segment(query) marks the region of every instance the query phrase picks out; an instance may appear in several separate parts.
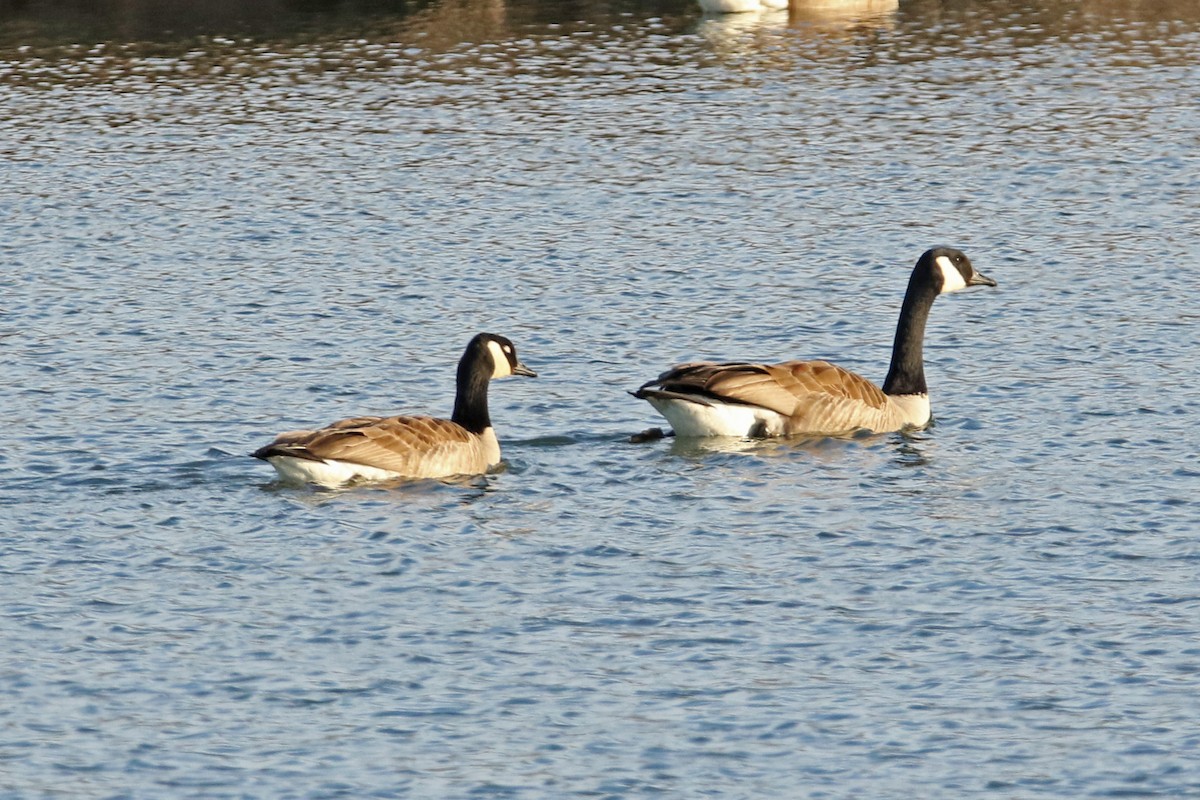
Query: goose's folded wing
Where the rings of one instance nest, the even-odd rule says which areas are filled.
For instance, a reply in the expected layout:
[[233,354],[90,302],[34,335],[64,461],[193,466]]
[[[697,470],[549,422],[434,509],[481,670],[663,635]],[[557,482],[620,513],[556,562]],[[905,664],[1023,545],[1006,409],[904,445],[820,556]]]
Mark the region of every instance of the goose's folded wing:
[[289,441],[282,434],[273,445],[300,457],[339,461],[369,466],[406,475],[424,475],[433,465],[446,464],[459,467],[465,472],[479,471],[480,460],[486,460],[480,440],[455,422],[439,418],[398,416],[384,418],[366,417],[343,420],[317,431],[296,433],[304,434]]
[[887,396],[875,385],[859,375],[825,361],[790,361],[772,365],[743,363],[691,363],[678,366],[662,374],[653,384],[661,387],[661,391],[729,403],[736,403],[764,408],[779,414],[788,420],[785,427],[788,433],[852,431],[861,428],[879,429],[888,425],[892,413]]
[[839,366],[823,361],[789,361],[767,367],[780,386],[785,388],[795,396],[825,395],[832,398],[854,402],[873,409],[884,409],[888,404],[888,398],[877,385],[857,374]]
[[888,399],[876,385],[852,372],[824,361],[790,361],[777,364],[756,364],[739,362],[721,363],[695,362],[677,365],[643,387],[658,386],[664,391],[699,395],[718,400],[760,406],[790,416],[798,402],[807,402],[824,395],[859,402],[873,408],[884,408]]

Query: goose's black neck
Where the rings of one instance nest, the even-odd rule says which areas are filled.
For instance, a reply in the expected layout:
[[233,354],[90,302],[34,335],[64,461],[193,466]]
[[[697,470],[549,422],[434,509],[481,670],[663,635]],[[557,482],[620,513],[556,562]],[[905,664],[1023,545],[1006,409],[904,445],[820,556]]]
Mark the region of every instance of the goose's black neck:
[[479,434],[491,426],[488,408],[488,388],[493,368],[490,357],[484,344],[473,341],[459,363],[457,373],[457,388],[452,420],[473,433]]
[[911,275],[897,326],[890,367],[883,386],[884,393],[890,395],[927,394],[923,360],[923,342],[928,315],[938,292],[928,271],[919,267]]

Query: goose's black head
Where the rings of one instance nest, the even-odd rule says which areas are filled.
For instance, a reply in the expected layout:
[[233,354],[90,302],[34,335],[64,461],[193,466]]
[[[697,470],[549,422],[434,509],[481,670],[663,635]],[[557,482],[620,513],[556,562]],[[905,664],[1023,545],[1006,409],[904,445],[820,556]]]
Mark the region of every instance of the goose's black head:
[[474,337],[468,345],[463,360],[492,365],[488,377],[493,378],[501,378],[513,375],[537,377],[537,373],[521,363],[517,355],[515,347],[509,339],[501,335],[482,333]]
[[924,252],[918,261],[918,268],[926,275],[926,279],[936,288],[938,295],[953,292],[972,286],[997,286],[996,281],[976,271],[967,256],[958,249],[947,247],[935,247]]

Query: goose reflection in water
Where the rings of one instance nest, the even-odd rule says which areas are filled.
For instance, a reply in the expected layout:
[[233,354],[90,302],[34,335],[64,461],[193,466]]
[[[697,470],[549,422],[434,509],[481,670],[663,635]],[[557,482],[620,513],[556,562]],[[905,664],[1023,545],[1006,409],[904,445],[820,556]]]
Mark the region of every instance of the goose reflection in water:
[[899,6],[899,0],[790,0],[737,0],[699,0],[700,7],[706,14],[753,14],[765,12],[787,10],[793,19],[827,22],[850,21],[866,16],[895,12]]
[[[782,33],[798,31],[824,36],[829,35],[837,36],[866,28],[888,28],[895,23],[900,0],[792,0],[791,6],[768,7],[754,0],[699,0],[706,16],[698,25],[698,31],[718,53],[728,56],[763,51],[775,52],[778,44],[777,37]],[[743,11],[718,10],[717,4],[736,4],[748,6]]]

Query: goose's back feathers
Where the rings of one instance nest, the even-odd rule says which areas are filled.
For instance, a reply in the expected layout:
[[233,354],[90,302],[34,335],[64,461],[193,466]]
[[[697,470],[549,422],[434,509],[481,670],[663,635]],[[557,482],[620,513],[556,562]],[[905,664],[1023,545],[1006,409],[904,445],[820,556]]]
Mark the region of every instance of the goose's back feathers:
[[[896,430],[909,424],[923,424],[926,420],[909,420],[904,410],[869,380],[841,367],[824,361],[796,361],[773,364],[731,363],[692,363],[676,366],[640,388],[635,395],[651,402],[682,435],[836,435],[862,429],[875,431]],[[706,411],[688,407],[695,405],[708,407]],[[728,420],[726,424],[713,424],[716,419]]]
[[269,461],[285,479],[334,486],[356,480],[380,480],[404,478],[433,478],[483,473],[500,461],[500,450],[494,431],[489,427],[479,434],[472,433],[453,421],[431,417],[394,416],[390,417],[359,417],[339,421],[316,431],[297,431],[280,434],[272,443],[255,452],[253,456]]
[[[451,420],[420,416],[393,416],[389,417],[359,417],[339,421],[316,431],[297,431],[280,434],[273,443],[257,451],[254,456],[276,463],[277,459],[341,464],[339,471],[348,470],[351,474],[338,482],[358,478],[426,478],[483,473],[500,461],[500,450],[493,430],[489,427],[481,434],[472,433]],[[319,468],[312,464],[292,463],[292,469],[314,471]]]
[[782,414],[794,414],[797,405],[815,397],[825,396],[858,402],[877,409],[886,406],[887,398],[879,388],[862,377],[839,366],[820,360],[807,361],[796,360],[773,364],[759,364],[739,362],[721,363],[695,362],[676,366],[648,385],[661,384],[665,390],[674,388],[727,400],[760,406]]

